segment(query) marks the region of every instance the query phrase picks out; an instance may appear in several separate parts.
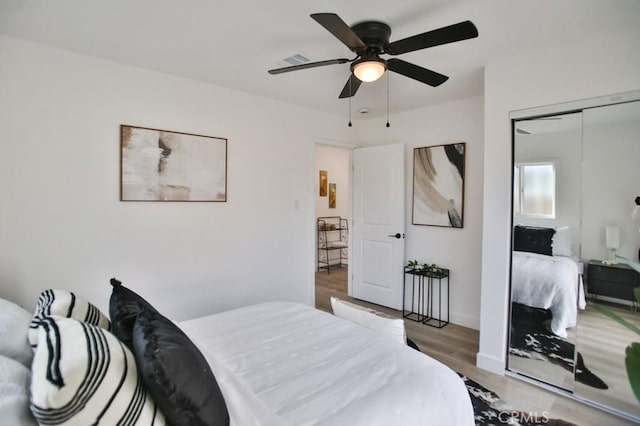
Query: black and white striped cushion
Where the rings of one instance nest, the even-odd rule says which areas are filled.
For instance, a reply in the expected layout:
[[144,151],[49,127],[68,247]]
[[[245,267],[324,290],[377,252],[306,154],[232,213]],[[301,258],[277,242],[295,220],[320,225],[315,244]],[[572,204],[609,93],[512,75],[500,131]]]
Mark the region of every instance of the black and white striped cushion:
[[109,320],[96,306],[85,300],[66,290],[54,289],[49,289],[42,292],[39,296],[38,301],[30,327],[28,335],[29,342],[32,347],[36,346],[38,339],[38,328],[43,319],[53,316],[71,318],[110,330],[111,324]]
[[40,321],[37,345],[32,366],[31,397],[31,409],[40,425],[165,425],[165,418],[148,394],[139,375],[132,352],[107,330],[75,319],[56,317],[44,317]]

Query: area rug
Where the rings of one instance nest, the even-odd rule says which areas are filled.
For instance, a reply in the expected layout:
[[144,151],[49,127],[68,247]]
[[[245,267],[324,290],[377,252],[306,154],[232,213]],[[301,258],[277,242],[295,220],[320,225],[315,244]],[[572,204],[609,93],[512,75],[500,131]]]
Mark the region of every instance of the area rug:
[[539,425],[556,426],[576,426],[575,424],[562,420],[549,418],[547,412],[527,412],[510,408],[497,394],[465,376],[459,373],[458,374],[464,382],[469,393],[473,407],[476,426],[510,425],[511,426],[535,426]]
[[[518,426],[578,426],[574,424],[563,420],[549,418],[547,412],[531,412],[516,410],[508,406],[497,394],[462,374],[457,373],[459,377],[463,380],[468,392],[473,406],[475,422],[476,426],[497,426],[501,425]],[[407,337],[407,345],[419,352],[422,352],[418,345]]]
[[580,352],[577,353],[576,361],[574,361],[575,344],[557,336],[550,332],[545,325],[551,319],[548,311],[533,308],[513,302],[512,307],[512,319],[509,354],[515,356],[549,362],[562,367],[566,370],[573,373],[575,368],[575,381],[599,389],[608,389],[608,385],[586,367],[584,358]]

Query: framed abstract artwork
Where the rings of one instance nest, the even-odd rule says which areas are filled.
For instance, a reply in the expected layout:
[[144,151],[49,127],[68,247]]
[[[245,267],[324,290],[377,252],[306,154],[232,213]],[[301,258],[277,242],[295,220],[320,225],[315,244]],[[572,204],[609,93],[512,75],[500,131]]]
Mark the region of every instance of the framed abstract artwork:
[[125,125],[121,125],[121,174],[120,201],[185,201],[208,202],[225,202],[227,198],[227,139],[223,138],[199,135]]
[[414,151],[412,224],[417,225],[424,225],[463,228],[463,223],[465,151],[466,144],[462,142],[453,144],[415,148]]

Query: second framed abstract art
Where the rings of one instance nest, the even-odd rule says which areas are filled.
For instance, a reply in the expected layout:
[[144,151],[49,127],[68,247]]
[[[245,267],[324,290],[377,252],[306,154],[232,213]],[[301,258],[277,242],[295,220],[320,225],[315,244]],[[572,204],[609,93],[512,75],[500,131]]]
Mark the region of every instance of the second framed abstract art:
[[336,208],[336,199],[337,195],[336,184],[334,183],[330,183],[329,186],[329,208]]

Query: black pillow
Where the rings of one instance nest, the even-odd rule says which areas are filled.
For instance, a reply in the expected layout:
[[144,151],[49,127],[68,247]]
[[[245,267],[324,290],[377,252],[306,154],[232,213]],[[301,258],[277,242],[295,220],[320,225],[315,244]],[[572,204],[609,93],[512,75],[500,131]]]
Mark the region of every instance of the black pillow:
[[551,256],[553,254],[552,247],[553,237],[556,229],[550,228],[516,225],[514,231],[514,250],[519,251],[535,253]]
[[133,329],[133,350],[137,365],[146,388],[160,408],[171,426],[191,425],[229,425],[229,414],[222,394],[211,369],[205,358],[185,334],[171,321],[153,309],[149,310],[141,304]]
[[138,294],[123,286],[119,280],[113,278],[109,281],[113,287],[109,307],[109,312],[112,324],[112,333],[130,349],[132,350],[132,334],[135,320],[142,306],[147,310],[157,310]]

